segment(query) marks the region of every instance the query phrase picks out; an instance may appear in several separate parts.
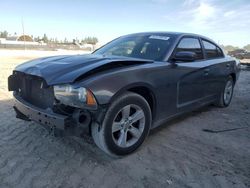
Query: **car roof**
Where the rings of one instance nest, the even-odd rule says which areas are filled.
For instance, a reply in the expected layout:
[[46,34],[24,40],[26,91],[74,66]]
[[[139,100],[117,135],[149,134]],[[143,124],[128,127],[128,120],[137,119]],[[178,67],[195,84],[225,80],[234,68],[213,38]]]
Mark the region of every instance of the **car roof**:
[[178,32],[168,32],[164,31],[166,32],[158,31],[160,32],[155,31],[153,32],[142,32],[136,33],[125,35],[126,36],[137,36],[152,35],[170,35],[180,38],[178,37],[189,36],[199,37],[207,40],[212,42],[216,44],[213,40],[209,38],[202,35],[192,33]]

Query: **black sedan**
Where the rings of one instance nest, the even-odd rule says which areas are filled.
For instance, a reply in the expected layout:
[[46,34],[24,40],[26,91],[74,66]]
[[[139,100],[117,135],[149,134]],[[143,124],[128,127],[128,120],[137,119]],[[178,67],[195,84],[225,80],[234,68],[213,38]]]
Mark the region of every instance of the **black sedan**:
[[59,56],[36,59],[17,66],[8,80],[9,86],[9,91],[13,91],[15,102],[14,108],[18,119],[38,122],[56,135],[70,135],[79,136],[87,132],[91,134],[97,146],[109,154],[124,155],[133,152],[143,143],[150,130],[179,115],[205,105],[214,104],[221,107],[227,107],[231,102],[234,86],[239,75],[239,62],[235,59],[225,55],[221,48],[213,41],[203,36],[192,34],[164,32],[153,32],[149,33],[140,33],[119,37],[89,55]]

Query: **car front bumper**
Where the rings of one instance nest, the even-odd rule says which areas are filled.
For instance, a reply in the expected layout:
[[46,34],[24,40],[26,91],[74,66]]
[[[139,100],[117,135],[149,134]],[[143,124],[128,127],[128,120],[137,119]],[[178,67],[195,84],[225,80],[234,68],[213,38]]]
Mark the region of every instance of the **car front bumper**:
[[71,116],[67,116],[55,113],[50,109],[45,110],[37,107],[27,102],[20,97],[16,95],[14,95],[14,105],[13,107],[16,113],[16,117],[23,120],[36,122],[40,124],[48,130],[52,132],[55,136],[79,136],[83,133],[89,132],[89,128],[88,124],[86,124],[79,126],[76,122]]

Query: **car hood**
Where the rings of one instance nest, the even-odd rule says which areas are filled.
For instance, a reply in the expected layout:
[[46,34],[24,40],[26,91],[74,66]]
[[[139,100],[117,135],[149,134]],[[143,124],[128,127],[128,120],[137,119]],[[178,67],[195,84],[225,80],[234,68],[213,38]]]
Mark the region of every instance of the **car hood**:
[[114,68],[118,67],[115,65],[123,66],[133,65],[147,63],[152,63],[152,61],[133,58],[121,57],[116,56],[108,57],[101,55],[88,54],[90,55],[78,55],[58,56],[48,57],[32,60],[22,64],[16,67],[14,71],[22,72],[24,73],[41,77],[46,81],[48,85],[51,85],[67,83],[71,83],[78,79],[78,78],[83,76],[91,71],[92,73],[96,70],[100,71]]

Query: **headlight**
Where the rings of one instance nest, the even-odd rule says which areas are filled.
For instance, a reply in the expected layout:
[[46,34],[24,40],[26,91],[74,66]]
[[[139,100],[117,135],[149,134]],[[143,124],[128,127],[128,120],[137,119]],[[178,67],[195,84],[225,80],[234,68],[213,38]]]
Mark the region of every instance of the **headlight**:
[[58,85],[54,86],[54,92],[55,98],[61,102],[63,104],[71,106],[76,107],[82,108],[87,107],[95,108],[97,106],[96,101],[93,95],[90,91],[83,87],[75,88],[71,85]]

